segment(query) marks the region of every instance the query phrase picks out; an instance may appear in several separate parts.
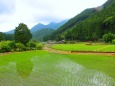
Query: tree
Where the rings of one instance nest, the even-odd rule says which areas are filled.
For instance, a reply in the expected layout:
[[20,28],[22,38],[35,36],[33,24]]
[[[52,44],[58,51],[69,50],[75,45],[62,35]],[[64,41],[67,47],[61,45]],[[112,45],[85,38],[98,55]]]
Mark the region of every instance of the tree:
[[115,40],[115,35],[111,33],[107,33],[109,34],[104,34],[103,39],[106,43],[111,43],[114,38]]
[[4,34],[4,39],[7,40],[14,40],[14,34]]
[[0,32],[0,41],[4,40],[4,36],[2,32]]
[[16,44],[17,43],[21,43],[25,45],[29,42],[32,37],[32,34],[31,34],[29,29],[28,29],[27,25],[26,25],[22,23],[20,23],[18,27],[16,27],[14,34]]

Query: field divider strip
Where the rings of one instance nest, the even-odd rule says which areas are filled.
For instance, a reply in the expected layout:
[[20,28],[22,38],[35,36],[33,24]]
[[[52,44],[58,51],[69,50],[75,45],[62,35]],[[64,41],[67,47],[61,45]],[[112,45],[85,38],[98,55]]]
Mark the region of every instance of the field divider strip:
[[111,56],[115,56],[115,52],[105,52],[91,51],[82,51],[72,50],[70,51],[62,50],[51,48],[51,44],[50,46],[46,45],[44,48],[45,51],[46,49],[46,51],[60,54],[91,54],[104,55]]
[[101,52],[97,51],[78,51],[72,50],[71,53],[75,52],[82,53],[111,53],[115,54],[115,52],[105,52],[99,51]]

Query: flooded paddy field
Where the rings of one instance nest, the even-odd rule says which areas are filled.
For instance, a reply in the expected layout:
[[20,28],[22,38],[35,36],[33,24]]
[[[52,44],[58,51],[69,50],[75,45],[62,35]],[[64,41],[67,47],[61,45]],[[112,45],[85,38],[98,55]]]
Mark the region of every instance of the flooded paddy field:
[[115,59],[114,61],[115,58],[111,56],[104,56],[86,55],[80,55],[82,54],[74,55],[67,55],[59,54],[49,53],[45,51],[32,51],[30,52],[14,53],[6,55],[1,55],[0,58],[0,86],[115,86],[115,73],[114,75],[115,69]]

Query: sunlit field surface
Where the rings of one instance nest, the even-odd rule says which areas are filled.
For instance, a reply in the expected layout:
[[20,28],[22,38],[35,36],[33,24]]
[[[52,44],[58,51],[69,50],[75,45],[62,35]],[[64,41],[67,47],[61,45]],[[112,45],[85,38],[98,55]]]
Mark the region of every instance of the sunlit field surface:
[[76,51],[90,51],[103,52],[115,52],[115,45],[110,44],[106,44],[94,43],[90,45],[91,44],[83,43],[79,43],[77,44],[56,44],[52,46],[52,48],[62,50],[68,50],[73,51],[71,50]]
[[44,51],[30,51],[28,52],[21,52],[9,54],[0,54],[0,86],[115,86],[115,57],[113,56],[92,55],[80,55],[82,54],[74,55],[66,55],[51,53]]

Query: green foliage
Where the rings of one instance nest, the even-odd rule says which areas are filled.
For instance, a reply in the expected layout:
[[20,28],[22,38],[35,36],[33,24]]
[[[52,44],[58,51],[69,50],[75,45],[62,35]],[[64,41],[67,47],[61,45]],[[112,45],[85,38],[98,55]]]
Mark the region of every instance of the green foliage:
[[30,49],[28,50],[32,50],[36,49],[36,43],[32,41],[29,42],[25,45]]
[[107,17],[103,22],[102,27],[105,33],[108,33],[108,31],[111,32],[115,32],[115,24],[114,26],[115,22],[115,16],[109,16],[111,17]]
[[43,48],[43,44],[40,43],[34,40],[29,42],[28,42],[26,46],[29,50],[41,50]]
[[14,35],[12,34],[8,34],[0,32],[0,41],[6,40],[4,41],[11,40],[9,41],[14,40]]
[[25,50],[25,46],[21,43],[16,43],[15,46],[16,44],[16,49],[17,51],[21,51]]
[[3,41],[1,42],[0,43],[0,53],[9,52],[12,50],[11,45],[10,46],[11,42],[9,41]]
[[4,40],[10,40],[10,41],[14,40],[14,34],[4,34]]
[[38,50],[42,50],[43,46],[43,44],[39,43],[37,44],[36,45],[36,49]]
[[0,42],[0,53],[10,52],[15,51],[21,51],[34,50],[41,50],[43,48],[43,44],[42,44],[38,42],[31,41],[29,42],[25,45],[21,43],[16,43],[13,41],[4,41]]
[[13,50],[15,50],[16,46],[14,41],[10,41],[9,44],[10,48]]
[[115,39],[113,39],[112,42],[112,44],[115,44]]
[[[70,29],[72,29],[72,33],[74,34],[75,39],[82,41],[99,41],[97,40],[102,39],[103,35],[109,32],[111,32],[115,33],[115,17],[114,19],[115,15],[114,17],[115,13],[115,9],[114,5],[115,7],[115,3],[114,1],[110,3],[105,7],[105,8],[99,11],[97,9],[97,13],[94,14],[87,19],[81,22],[76,24],[73,28]],[[74,35],[69,35],[72,36]]]
[[18,27],[16,27],[14,35],[15,37],[15,42],[24,44],[25,46],[27,42],[28,43],[32,37],[32,33],[31,35],[30,31],[26,25],[22,23],[20,23]]
[[38,40],[33,38],[34,39],[31,39],[32,42],[39,43],[39,41]]
[[104,34],[103,39],[106,43],[112,43],[112,40],[115,39],[115,35],[111,33],[107,33],[109,34]]
[[1,31],[0,34],[0,41],[4,40],[4,35]]

